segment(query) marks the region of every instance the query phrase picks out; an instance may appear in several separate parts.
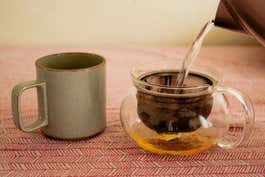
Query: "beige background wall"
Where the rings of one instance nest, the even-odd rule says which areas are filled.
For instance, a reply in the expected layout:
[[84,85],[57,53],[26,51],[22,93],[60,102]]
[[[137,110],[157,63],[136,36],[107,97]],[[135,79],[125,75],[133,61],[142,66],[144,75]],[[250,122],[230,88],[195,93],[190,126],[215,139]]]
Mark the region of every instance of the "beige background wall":
[[[72,45],[81,44],[117,43],[142,44],[189,44],[198,32],[202,25],[208,20],[214,17],[218,4],[218,0],[0,0],[0,45],[25,45],[68,44]],[[218,29],[214,29],[208,36],[205,43],[208,44],[254,44],[253,40],[233,32]]]

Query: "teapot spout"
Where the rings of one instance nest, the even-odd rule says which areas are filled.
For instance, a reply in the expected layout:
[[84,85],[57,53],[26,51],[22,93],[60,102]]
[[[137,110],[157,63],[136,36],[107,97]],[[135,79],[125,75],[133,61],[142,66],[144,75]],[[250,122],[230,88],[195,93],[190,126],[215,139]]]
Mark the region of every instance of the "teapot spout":
[[265,5],[265,1],[263,0],[220,0],[219,6],[217,11],[215,20],[214,21],[215,25],[229,29],[240,31],[245,33],[251,35],[256,38],[258,42],[260,42],[264,47],[265,45],[265,13],[264,9]]
[[242,32],[246,32],[242,27],[239,22],[235,20],[235,16],[231,14],[232,10],[231,8],[229,5],[226,1],[222,0],[221,0],[218,7],[216,15],[214,22],[215,25],[221,27],[232,30],[234,30]]

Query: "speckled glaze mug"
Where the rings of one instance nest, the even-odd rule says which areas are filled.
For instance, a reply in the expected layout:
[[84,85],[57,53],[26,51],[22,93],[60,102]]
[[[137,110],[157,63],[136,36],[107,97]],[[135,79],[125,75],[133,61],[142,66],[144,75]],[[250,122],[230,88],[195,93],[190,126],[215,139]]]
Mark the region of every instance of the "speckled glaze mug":
[[[25,82],[17,85],[13,88],[12,95],[12,105],[13,119],[16,127],[25,132],[30,132],[40,128],[44,134],[50,137],[61,139],[79,139],[95,135],[103,131],[106,126],[105,105],[105,59],[99,55],[88,53],[60,53],[42,57],[35,62],[37,74],[37,80]],[[33,87],[37,87],[39,117],[36,121],[29,125],[24,125],[21,118],[20,97],[23,91]]]

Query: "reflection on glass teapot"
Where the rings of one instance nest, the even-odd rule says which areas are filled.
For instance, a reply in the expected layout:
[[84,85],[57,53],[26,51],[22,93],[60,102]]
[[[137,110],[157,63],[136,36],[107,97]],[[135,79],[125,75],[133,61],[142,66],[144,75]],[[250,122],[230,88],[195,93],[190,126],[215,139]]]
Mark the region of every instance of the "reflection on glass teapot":
[[[254,122],[254,113],[252,104],[249,98],[238,91],[234,89],[224,87],[220,85],[220,80],[215,73],[196,71],[191,71],[182,87],[175,87],[178,71],[176,70],[167,70],[138,71],[136,70],[132,72],[132,78],[135,89],[123,101],[121,108],[121,120],[123,127],[134,142],[144,149],[152,152],[161,154],[184,155],[188,155],[197,153],[207,149],[216,144],[221,147],[226,148],[234,148],[249,138],[253,128]],[[242,107],[242,114],[236,117],[230,112],[229,101],[229,96],[234,96],[240,103]]]

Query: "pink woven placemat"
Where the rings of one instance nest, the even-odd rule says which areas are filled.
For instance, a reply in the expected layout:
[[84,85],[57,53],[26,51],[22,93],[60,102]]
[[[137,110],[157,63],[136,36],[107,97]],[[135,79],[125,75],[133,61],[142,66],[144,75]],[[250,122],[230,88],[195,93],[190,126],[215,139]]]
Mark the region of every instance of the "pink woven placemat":
[[[147,63],[159,66],[159,62],[171,58],[181,58],[187,49],[169,46],[152,47],[112,46],[66,47],[9,47],[1,46],[0,51],[0,176],[193,176],[265,176],[265,75],[265,53],[264,48],[258,47],[211,47],[203,48],[198,62],[205,63],[220,68],[224,73],[224,81],[225,85],[240,89],[252,97],[256,111],[256,123],[253,136],[248,146],[243,145],[233,150],[223,150],[217,147],[193,156],[161,156],[144,151],[131,142],[123,130],[119,118],[119,109],[120,103],[131,87],[129,69],[134,66],[140,66]],[[24,133],[16,129],[12,121],[10,106],[10,95],[12,87],[17,83],[28,80],[35,80],[35,69],[34,62],[39,56],[66,51],[73,51],[94,52],[107,57],[107,127],[105,132],[94,138],[80,141],[60,141],[47,138],[38,131],[31,133]],[[36,94],[28,91],[23,97],[23,116],[26,121],[32,121],[36,115]]]

